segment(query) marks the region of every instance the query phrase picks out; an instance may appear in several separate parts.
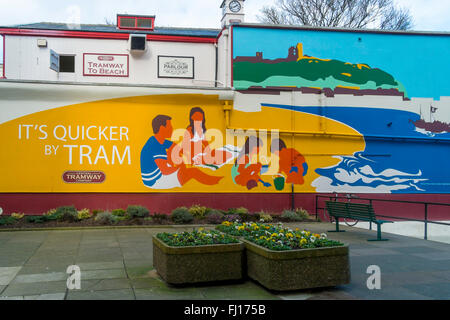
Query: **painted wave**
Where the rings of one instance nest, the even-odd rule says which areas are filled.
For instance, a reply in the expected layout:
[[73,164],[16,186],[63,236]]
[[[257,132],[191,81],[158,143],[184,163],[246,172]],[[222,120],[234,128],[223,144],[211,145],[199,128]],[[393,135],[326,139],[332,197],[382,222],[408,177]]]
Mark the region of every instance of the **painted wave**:
[[422,171],[420,170],[416,173],[409,173],[390,168],[377,172],[373,168],[375,162],[364,157],[359,152],[353,156],[339,157],[335,157],[341,160],[339,164],[333,167],[317,169],[316,171],[321,177],[317,178],[311,185],[316,188],[317,192],[331,193],[335,192],[360,193],[391,193],[400,190],[406,191],[407,190],[424,192],[425,190],[420,187],[420,183],[429,179],[422,179]]

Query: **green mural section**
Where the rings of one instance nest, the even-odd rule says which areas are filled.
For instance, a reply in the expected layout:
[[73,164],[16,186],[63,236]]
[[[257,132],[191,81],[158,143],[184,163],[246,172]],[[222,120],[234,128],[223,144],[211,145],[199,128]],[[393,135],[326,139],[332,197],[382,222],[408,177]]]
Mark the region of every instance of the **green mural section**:
[[396,89],[406,95],[406,91],[401,83],[388,73],[378,68],[373,68],[366,64],[355,64],[338,60],[330,59],[321,59],[304,55],[301,52],[301,43],[296,47],[290,47],[288,58],[282,58],[274,60],[262,59],[263,52],[256,53],[256,57],[236,57],[233,64],[234,80],[234,85],[236,89],[247,89],[253,86],[273,87],[282,86],[322,88],[327,88],[346,87],[363,90],[370,89],[374,90],[379,88],[384,89]]

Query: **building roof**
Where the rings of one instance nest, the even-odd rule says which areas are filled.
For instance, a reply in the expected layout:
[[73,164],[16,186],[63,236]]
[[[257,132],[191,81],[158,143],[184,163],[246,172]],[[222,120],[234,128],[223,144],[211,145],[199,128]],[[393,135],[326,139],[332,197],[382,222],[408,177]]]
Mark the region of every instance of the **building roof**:
[[57,23],[42,22],[38,23],[26,24],[9,26],[0,28],[27,29],[36,30],[72,31],[109,33],[142,34],[164,35],[171,36],[203,37],[217,38],[221,30],[219,29],[186,28],[168,27],[155,27],[153,31],[147,30],[128,30],[118,29],[115,25],[89,24],[82,24],[73,28],[69,25],[65,23]]

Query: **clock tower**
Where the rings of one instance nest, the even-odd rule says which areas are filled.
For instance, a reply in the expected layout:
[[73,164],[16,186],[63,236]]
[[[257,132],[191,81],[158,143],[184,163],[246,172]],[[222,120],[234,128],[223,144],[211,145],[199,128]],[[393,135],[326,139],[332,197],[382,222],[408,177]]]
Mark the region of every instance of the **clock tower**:
[[228,26],[232,23],[240,23],[244,22],[244,1],[246,0],[223,0],[223,1],[220,8],[222,9],[223,15],[221,22],[222,23],[222,27]]

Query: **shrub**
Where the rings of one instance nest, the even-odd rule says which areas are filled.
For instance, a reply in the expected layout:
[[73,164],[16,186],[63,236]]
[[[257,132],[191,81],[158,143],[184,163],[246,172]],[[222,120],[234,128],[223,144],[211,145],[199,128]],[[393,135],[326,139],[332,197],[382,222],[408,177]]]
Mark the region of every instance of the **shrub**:
[[79,211],[78,211],[77,215],[77,219],[80,220],[85,220],[91,218],[91,215],[89,209],[83,209]]
[[207,212],[206,217],[210,215],[219,215],[224,216],[224,214],[225,216],[224,211],[215,209],[211,209]]
[[163,223],[161,222],[165,221],[169,219],[169,216],[165,214],[161,214],[155,213],[152,215],[153,220],[158,223]]
[[37,224],[43,223],[49,220],[46,218],[49,216],[44,215],[42,216],[27,216],[26,218],[26,222],[29,223],[39,223]]
[[126,216],[127,212],[123,209],[115,209],[111,212],[112,214],[113,215],[117,217],[122,217]]
[[240,217],[240,221],[249,221],[250,219],[250,215],[248,209],[243,207],[239,207],[241,208],[230,208],[227,213],[227,215],[234,216],[234,215],[238,215]]
[[17,222],[17,220],[11,216],[12,217],[6,217],[0,218],[0,226],[7,225],[11,225]]
[[47,216],[53,216],[55,214],[57,210],[55,209],[51,209],[42,215]]
[[107,212],[102,212],[97,214],[95,218],[95,221],[101,224],[107,225],[109,224],[113,224],[117,222],[117,217],[112,215],[110,212],[106,211]]
[[151,217],[147,217],[143,219],[145,220],[143,221],[152,222],[153,222],[153,218]]
[[194,217],[198,219],[204,219],[207,214],[210,210],[209,208],[203,206],[197,205],[193,205],[188,209],[190,214]]
[[298,221],[302,220],[300,216],[295,212],[297,211],[288,210],[284,210],[281,216],[282,219],[286,221]]
[[127,211],[126,209],[128,218],[132,219],[137,218],[144,218],[149,216],[149,210],[142,206],[134,205],[132,206],[128,206]]
[[262,219],[262,222],[272,222],[273,220],[272,216],[270,214],[263,211],[262,210],[259,214],[260,218],[261,221]]
[[65,221],[73,222],[78,220],[78,212],[74,206],[63,206],[65,207],[60,207],[56,209],[56,212],[52,215],[50,216],[56,216],[58,220]]
[[251,216],[247,208],[241,207],[236,209],[235,210],[235,214],[239,215],[241,219],[241,221],[247,221],[251,220]]
[[12,213],[11,216],[13,218],[16,220],[20,220],[24,218],[25,214],[23,213]]
[[295,211],[299,217],[303,220],[308,220],[310,217],[310,213],[309,215],[308,211],[302,208],[297,208]]
[[98,214],[102,212],[104,212],[104,210],[98,209],[94,209],[92,212],[92,214],[94,217]]
[[173,221],[178,224],[186,224],[190,223],[195,219],[186,207],[181,207],[173,210],[171,216],[172,221]]
[[259,222],[260,220],[260,213],[258,212],[254,213],[249,214],[249,217],[251,221]]
[[241,217],[239,215],[235,214],[227,214],[229,215],[225,215],[223,219],[225,221],[233,222],[238,221],[242,221]]
[[207,223],[214,224],[220,224],[222,223],[224,219],[224,215],[216,212],[217,213],[208,214],[206,217],[206,219]]

